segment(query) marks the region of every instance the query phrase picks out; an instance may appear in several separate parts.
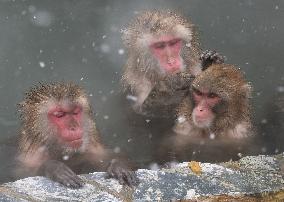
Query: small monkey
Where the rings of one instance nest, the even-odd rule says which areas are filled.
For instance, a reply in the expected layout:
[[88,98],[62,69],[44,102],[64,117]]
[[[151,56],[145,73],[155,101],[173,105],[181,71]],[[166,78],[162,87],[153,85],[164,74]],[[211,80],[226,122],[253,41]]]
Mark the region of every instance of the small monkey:
[[[213,148],[214,151],[207,152],[205,158],[218,158],[228,152],[233,148],[237,151],[242,149],[250,141],[254,134],[250,116],[251,114],[249,100],[251,93],[251,87],[245,79],[241,71],[232,65],[226,64],[215,64],[198,75],[193,81],[189,93],[177,109],[177,120],[174,129],[175,135],[172,135],[167,141],[171,148],[169,151],[175,153],[176,156],[185,156],[189,155],[188,149],[194,149],[199,150],[204,145],[204,150],[208,151]],[[218,152],[220,153],[215,156],[211,154]],[[186,161],[191,159],[182,159]]]

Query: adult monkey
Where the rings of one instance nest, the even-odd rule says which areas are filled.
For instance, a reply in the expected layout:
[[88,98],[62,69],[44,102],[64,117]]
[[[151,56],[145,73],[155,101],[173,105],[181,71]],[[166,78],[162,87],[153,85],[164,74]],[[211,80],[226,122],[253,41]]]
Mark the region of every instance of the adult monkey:
[[123,32],[123,40],[128,52],[128,57],[122,79],[125,92],[130,88],[131,94],[126,97],[134,101],[133,108],[137,113],[149,116],[160,117],[168,117],[174,115],[173,111],[178,103],[180,103],[189,87],[194,76],[201,72],[202,67],[206,68],[213,63],[222,63],[224,59],[220,55],[213,51],[206,51],[201,55],[197,36],[194,25],[180,16],[170,11],[150,11],[140,14]]
[[110,177],[117,178],[120,183],[132,186],[138,182],[134,172],[128,170],[128,166],[126,162],[122,162],[108,150],[104,146],[99,139],[99,134],[96,129],[95,123],[92,117],[92,110],[85,92],[81,87],[72,83],[52,83],[34,87],[28,91],[24,100],[19,106],[22,120],[22,125],[20,135],[18,160],[20,165],[15,173],[20,177],[38,175],[44,175],[66,186],[74,188],[82,187],[84,183],[76,174],[90,172],[95,169],[102,171],[107,171]]

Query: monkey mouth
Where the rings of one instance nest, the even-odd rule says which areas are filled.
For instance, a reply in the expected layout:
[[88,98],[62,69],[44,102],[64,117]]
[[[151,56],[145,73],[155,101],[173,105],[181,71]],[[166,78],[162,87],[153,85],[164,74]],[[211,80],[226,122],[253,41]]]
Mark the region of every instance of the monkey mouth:
[[203,118],[197,117],[199,118],[194,118],[193,121],[196,126],[200,128],[206,128],[210,127],[211,123],[211,121],[205,118]]

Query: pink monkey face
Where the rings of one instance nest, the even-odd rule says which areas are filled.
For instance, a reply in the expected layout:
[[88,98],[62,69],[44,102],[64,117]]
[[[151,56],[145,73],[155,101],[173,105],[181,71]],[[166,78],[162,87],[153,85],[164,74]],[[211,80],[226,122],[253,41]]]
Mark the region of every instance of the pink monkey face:
[[171,73],[181,71],[182,67],[182,59],[180,55],[182,45],[182,41],[180,38],[176,38],[172,36],[162,36],[155,40],[151,43],[150,48],[154,56],[158,61],[160,65],[160,69],[161,68],[167,72]]
[[79,148],[82,144],[83,133],[82,122],[82,107],[78,105],[73,105],[75,106],[55,106],[49,110],[48,114],[48,118],[50,122],[51,125],[56,128],[58,132],[54,138],[57,138],[59,142],[69,146],[73,148]]
[[214,93],[209,92],[205,90],[200,91],[196,89],[194,89],[193,94],[193,98],[195,105],[194,109],[193,110],[193,118],[194,122],[197,126],[201,128],[210,126],[212,123],[215,117],[215,115],[212,109],[218,104],[220,103],[222,99],[216,94]]

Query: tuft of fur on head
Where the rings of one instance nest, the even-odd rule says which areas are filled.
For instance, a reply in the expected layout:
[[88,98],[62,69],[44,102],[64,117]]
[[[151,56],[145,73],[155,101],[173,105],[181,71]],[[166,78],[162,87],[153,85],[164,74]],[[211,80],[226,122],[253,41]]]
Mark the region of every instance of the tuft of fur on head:
[[192,39],[196,38],[194,25],[189,21],[187,21],[180,16],[175,13],[171,11],[161,11],[155,10],[153,11],[146,11],[141,14],[133,21],[130,24],[126,29],[122,30],[123,35],[122,36],[125,45],[129,48],[135,48],[140,49],[141,46],[148,46],[153,37],[158,37],[166,34],[175,36],[183,40],[188,43],[191,43]]
[[224,99],[230,101],[233,99],[235,99],[241,95],[246,99],[250,97],[252,87],[248,84],[244,77],[244,74],[236,67],[232,65],[226,64],[215,64],[204,71],[195,78],[192,84],[192,86],[199,90],[201,87],[219,95]]
[[[43,84],[36,86],[32,88],[27,92],[25,97],[23,101],[18,105],[19,109],[20,116],[22,124],[20,135],[20,150],[25,152],[32,151],[36,147],[48,145],[48,141],[53,142],[49,139],[52,135],[48,133],[56,133],[55,129],[50,126],[47,118],[47,114],[50,107],[60,104],[69,103],[75,103],[80,104],[83,108],[83,114],[88,116],[83,118],[83,123],[89,120],[92,115],[92,110],[85,92],[80,86],[70,82],[70,83],[59,82],[57,83],[53,83]],[[85,123],[83,127],[90,126],[93,128],[84,128],[84,131],[91,132],[95,127],[93,123],[89,125]],[[85,137],[85,144],[83,141],[83,145],[87,144]]]

